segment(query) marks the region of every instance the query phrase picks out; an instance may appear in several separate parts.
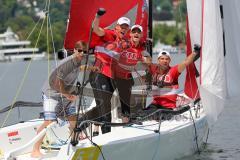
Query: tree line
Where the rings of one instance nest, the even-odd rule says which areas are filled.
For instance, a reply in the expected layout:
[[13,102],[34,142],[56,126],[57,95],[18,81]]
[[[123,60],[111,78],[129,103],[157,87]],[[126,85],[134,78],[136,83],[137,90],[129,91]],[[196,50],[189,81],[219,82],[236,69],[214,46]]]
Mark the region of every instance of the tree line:
[[[52,54],[53,48],[48,49],[46,41],[48,36],[49,41],[51,41],[50,34],[52,33],[47,34],[47,21],[45,20],[42,26],[43,21],[36,13],[42,10],[47,10],[46,5],[47,0],[42,0],[34,1],[30,0],[28,1],[24,0],[20,1],[12,0],[1,0],[0,3],[1,8],[0,11],[0,17],[1,21],[0,26],[0,34],[6,31],[7,27],[11,27],[14,32],[21,38],[19,39],[25,40],[29,37],[32,46],[36,46],[42,51],[48,51]],[[63,47],[63,38],[65,34],[67,18],[68,18],[68,9],[70,0],[66,0],[64,4],[60,3],[60,1],[54,1],[54,3],[51,3],[50,9],[51,27],[54,33],[53,37],[55,45],[55,48],[59,49]],[[36,25],[38,24],[34,32],[32,34],[31,32]],[[39,36],[40,30],[42,30],[41,34]]]

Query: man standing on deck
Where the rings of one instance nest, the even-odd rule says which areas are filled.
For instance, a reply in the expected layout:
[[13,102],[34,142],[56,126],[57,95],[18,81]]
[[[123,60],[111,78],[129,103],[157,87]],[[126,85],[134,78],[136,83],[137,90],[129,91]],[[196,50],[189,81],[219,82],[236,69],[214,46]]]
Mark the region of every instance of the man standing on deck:
[[[114,61],[118,59],[119,55],[115,49],[119,48],[118,44],[123,44],[126,40],[126,36],[129,31],[130,21],[128,18],[124,17],[119,18],[115,27],[114,30],[104,29],[99,26],[99,21],[102,14],[101,12],[98,12],[94,20],[94,24],[93,29],[94,32],[97,36],[98,41],[94,41],[94,37],[92,42],[95,47],[95,65],[100,69],[100,73],[95,76],[96,87],[95,85],[97,91],[99,92],[95,94],[95,98],[97,107],[89,111],[87,115],[88,119],[91,119],[101,121],[111,122],[111,100],[113,93],[116,88],[120,91],[126,89],[131,88],[132,84],[132,81],[126,81],[122,87],[116,86],[114,79],[114,71],[113,69]],[[120,96],[121,105],[123,109],[121,114],[129,114],[131,108],[123,102],[125,102],[124,97]],[[111,127],[102,126],[102,133],[110,132]],[[120,46],[123,47],[125,46]]]
[[[75,43],[74,54],[60,61],[59,65],[52,71],[49,77],[44,86],[43,91],[43,100],[44,120],[43,124],[38,128],[37,133],[39,133],[46,127],[54,121],[56,121],[57,117],[63,119],[67,118],[70,124],[70,129],[71,133],[75,126],[76,120],[76,107],[74,102],[77,98],[78,92],[78,88],[75,84],[79,74],[81,62],[83,58],[83,53],[87,50],[87,46],[83,41],[79,41]],[[30,157],[40,157],[43,155],[40,151],[41,144],[43,140],[44,136],[39,140],[35,143]]]
[[[130,104],[131,90],[133,83],[131,69],[135,66],[137,62],[143,60],[143,54],[142,54],[145,50],[145,44],[140,41],[142,37],[142,33],[143,29],[140,25],[134,25],[131,29],[130,35],[128,35],[129,31],[130,21],[128,18],[124,17],[119,18],[115,27],[114,30],[110,30],[99,27],[99,19],[101,15],[99,12],[95,17],[93,30],[101,40],[101,43],[92,42],[95,44],[95,56],[96,58],[95,65],[99,67],[100,71],[95,77],[96,91],[99,90],[95,97],[96,101],[97,107],[87,112],[86,118],[94,120],[111,122],[111,100],[113,93],[116,88],[118,89],[122,112],[122,118],[123,122],[128,122],[130,113]],[[102,133],[106,133],[110,131],[110,127],[102,126]]]

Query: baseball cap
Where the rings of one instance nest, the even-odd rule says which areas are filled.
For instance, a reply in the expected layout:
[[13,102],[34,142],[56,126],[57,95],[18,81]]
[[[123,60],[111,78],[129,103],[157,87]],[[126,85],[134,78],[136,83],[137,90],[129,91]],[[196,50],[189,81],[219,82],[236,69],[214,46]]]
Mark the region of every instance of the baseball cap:
[[158,59],[159,58],[164,55],[168,56],[171,60],[171,58],[170,53],[167,51],[163,51],[165,50],[161,51],[160,51],[158,55]]
[[126,17],[122,17],[118,19],[117,24],[121,25],[124,24],[128,24],[126,25],[130,26],[130,19]]
[[143,29],[142,26],[138,25],[134,25],[131,27],[131,31],[136,28],[138,28],[142,33]]

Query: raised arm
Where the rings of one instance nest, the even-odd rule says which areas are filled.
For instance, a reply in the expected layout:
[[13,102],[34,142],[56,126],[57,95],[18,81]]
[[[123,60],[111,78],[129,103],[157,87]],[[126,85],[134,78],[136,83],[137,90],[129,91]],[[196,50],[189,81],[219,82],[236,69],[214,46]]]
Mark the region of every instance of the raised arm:
[[194,46],[194,51],[187,57],[186,58],[186,59],[179,64],[178,65],[178,72],[180,73],[184,71],[184,69],[194,61],[195,61],[197,56],[198,58],[200,54],[201,46],[196,44]]
[[94,20],[93,23],[93,32],[97,34],[99,36],[104,36],[105,34],[105,33],[104,29],[99,26],[100,18],[101,16],[105,14],[106,10],[105,12],[105,9],[101,8],[98,8],[100,9],[98,10]]

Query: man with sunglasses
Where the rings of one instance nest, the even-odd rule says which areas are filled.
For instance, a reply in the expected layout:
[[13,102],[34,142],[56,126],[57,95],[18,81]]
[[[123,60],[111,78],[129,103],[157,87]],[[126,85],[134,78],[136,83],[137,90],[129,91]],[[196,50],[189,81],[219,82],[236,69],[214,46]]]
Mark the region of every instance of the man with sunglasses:
[[[78,95],[78,87],[76,86],[76,82],[78,77],[82,60],[84,55],[82,54],[86,51],[87,47],[86,43],[82,42],[83,41],[79,41],[75,43],[74,53],[66,58],[60,61],[57,67],[53,69],[48,79],[45,83],[42,91],[43,93],[43,107],[44,113],[43,111],[44,120],[43,124],[38,128],[37,133],[39,133],[51,123],[59,118],[68,120],[70,125],[70,131],[72,131],[75,126],[76,120],[76,107],[75,101]],[[33,148],[31,155],[33,157],[40,157],[43,155],[40,151],[41,144],[43,140],[44,135],[40,140],[36,142]]]

